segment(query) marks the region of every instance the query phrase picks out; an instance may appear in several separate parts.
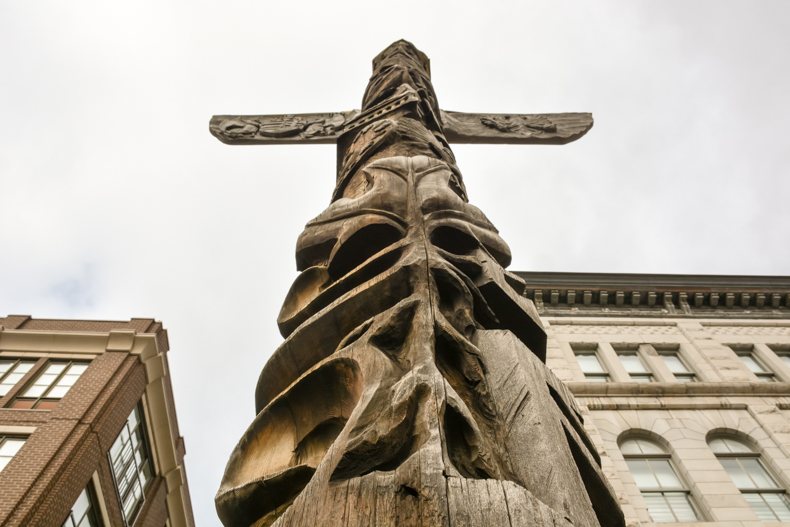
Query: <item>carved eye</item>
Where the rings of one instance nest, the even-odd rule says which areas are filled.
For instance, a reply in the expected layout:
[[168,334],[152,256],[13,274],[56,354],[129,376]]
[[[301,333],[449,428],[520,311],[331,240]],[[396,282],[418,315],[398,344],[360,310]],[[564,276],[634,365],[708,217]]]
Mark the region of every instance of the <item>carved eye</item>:
[[400,240],[402,236],[401,231],[393,225],[382,223],[374,223],[362,227],[341,243],[332,257],[328,270],[330,275],[333,279],[339,279],[350,271],[363,263],[376,253]]
[[445,226],[440,226],[433,230],[430,237],[432,244],[453,254],[465,255],[471,253],[480,246],[479,242],[470,234],[453,227]]

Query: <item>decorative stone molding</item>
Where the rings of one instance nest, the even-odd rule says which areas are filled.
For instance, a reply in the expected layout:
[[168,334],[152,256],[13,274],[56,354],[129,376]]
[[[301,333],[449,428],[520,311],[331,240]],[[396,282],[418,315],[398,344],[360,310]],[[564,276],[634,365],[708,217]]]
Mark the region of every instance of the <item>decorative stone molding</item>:
[[602,316],[664,317],[668,316],[697,317],[790,318],[790,277],[631,274],[573,273],[516,272],[526,283],[525,296],[534,301],[540,315],[557,316],[591,315]]

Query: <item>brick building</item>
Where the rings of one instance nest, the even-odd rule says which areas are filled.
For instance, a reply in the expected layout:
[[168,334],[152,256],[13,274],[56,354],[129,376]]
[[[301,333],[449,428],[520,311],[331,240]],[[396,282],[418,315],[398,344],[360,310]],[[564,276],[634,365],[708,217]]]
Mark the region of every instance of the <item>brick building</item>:
[[790,299],[790,277],[687,276],[562,273],[518,273],[529,284],[525,295],[534,300],[549,335],[548,366],[569,386],[581,408],[586,426],[602,458],[603,469],[617,494],[629,525],[649,525],[666,522],[737,527],[790,524]]
[[133,319],[127,322],[31,319],[27,316],[0,317],[0,526],[156,526],[185,527],[194,525],[184,467],[184,442],[178,430],[166,354],[168,347],[167,333],[159,322],[149,319]]

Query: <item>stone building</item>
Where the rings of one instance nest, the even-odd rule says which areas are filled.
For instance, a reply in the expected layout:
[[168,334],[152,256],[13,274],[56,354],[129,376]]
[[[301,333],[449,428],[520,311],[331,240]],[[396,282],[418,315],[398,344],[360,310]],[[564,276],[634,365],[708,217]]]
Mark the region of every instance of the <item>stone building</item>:
[[184,467],[184,444],[178,430],[166,354],[168,347],[167,333],[159,322],[149,319],[133,319],[127,322],[31,319],[27,316],[0,317],[0,526],[154,526],[185,527],[194,525]]
[[702,276],[552,273],[518,273],[529,284],[526,295],[535,301],[549,336],[548,365],[568,385],[582,408],[585,424],[602,457],[604,471],[615,490],[629,525],[671,522],[735,526],[774,525],[790,521],[790,312],[790,277]]

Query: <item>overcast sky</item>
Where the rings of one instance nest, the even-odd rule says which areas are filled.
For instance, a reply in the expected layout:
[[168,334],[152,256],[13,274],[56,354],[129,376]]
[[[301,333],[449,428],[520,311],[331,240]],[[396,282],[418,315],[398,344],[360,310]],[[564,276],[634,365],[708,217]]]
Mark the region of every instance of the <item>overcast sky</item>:
[[342,2],[111,2],[0,0],[0,291],[0,314],[32,314],[35,318],[158,318],[169,328],[171,369],[181,429],[186,441],[188,474],[198,526],[219,525],[212,503],[228,454],[254,415],[253,390],[261,366],[281,341],[274,320],[295,274],[293,248],[303,225],[326,207],[334,185],[334,146],[227,147],[208,134],[211,114],[337,111],[358,108],[370,71],[370,60],[394,39],[410,39],[431,58],[434,86],[443,109],[476,112],[593,112],[596,126],[581,141],[564,146],[455,146],[471,201],[483,209],[512,246],[513,270],[790,275],[790,69],[790,3],[745,1],[447,2]]

